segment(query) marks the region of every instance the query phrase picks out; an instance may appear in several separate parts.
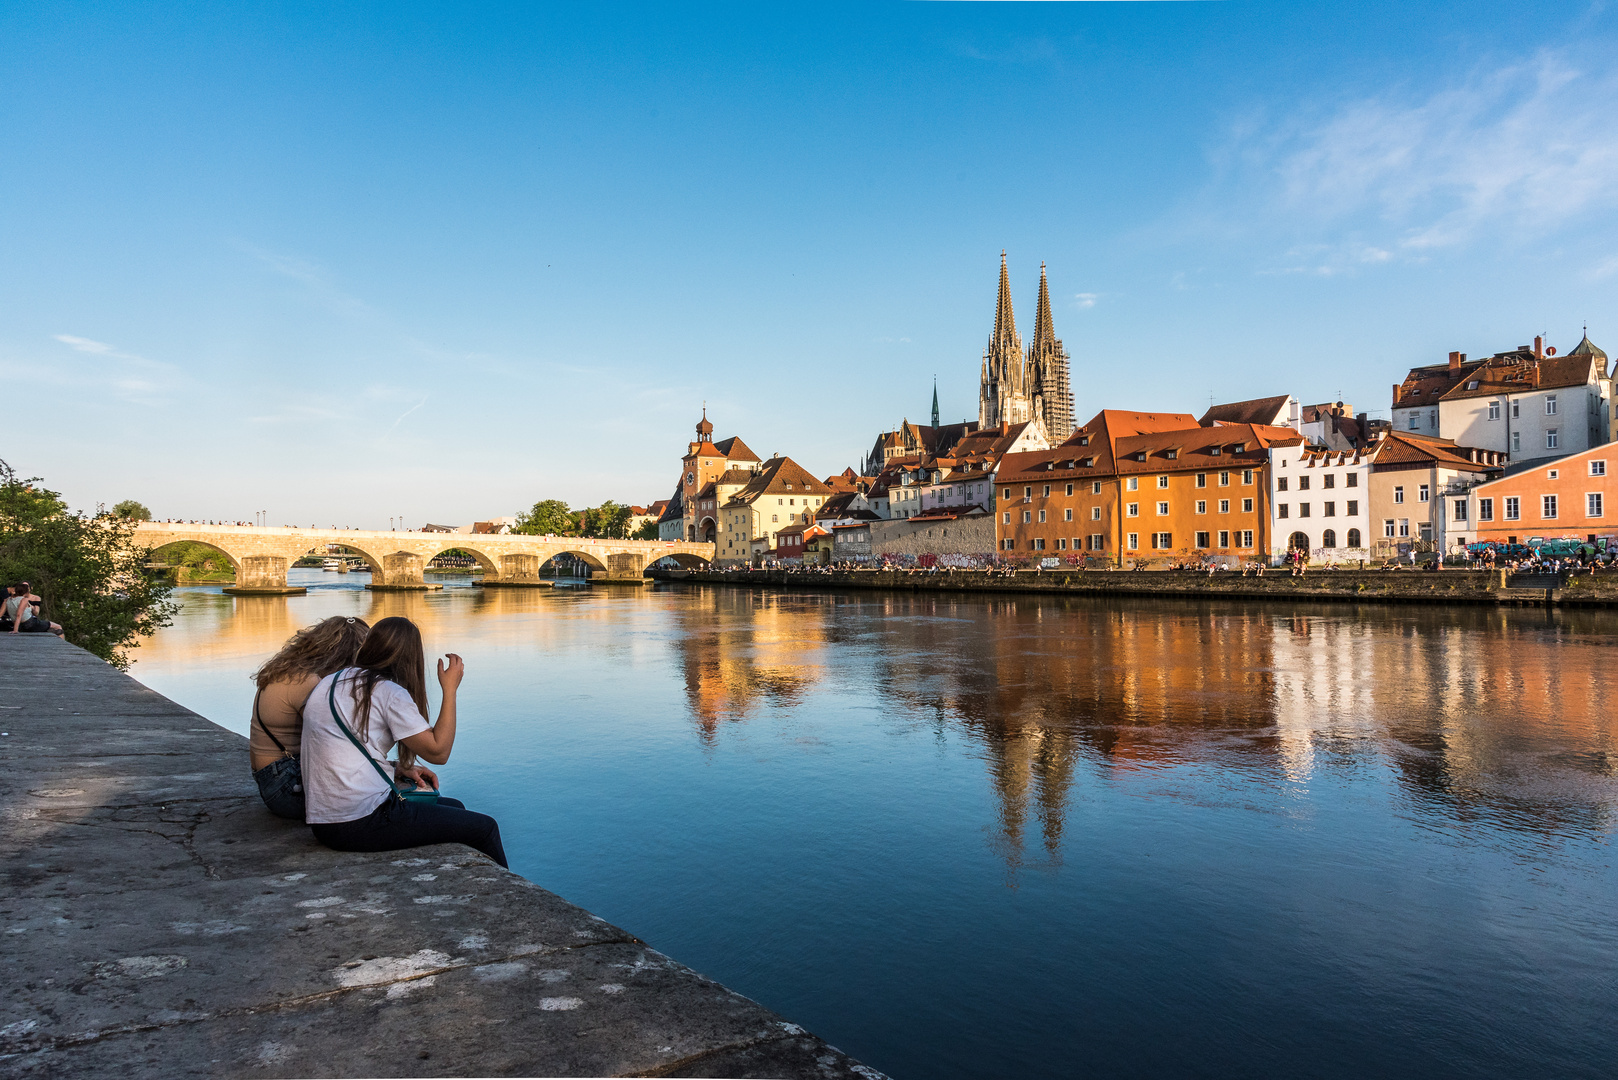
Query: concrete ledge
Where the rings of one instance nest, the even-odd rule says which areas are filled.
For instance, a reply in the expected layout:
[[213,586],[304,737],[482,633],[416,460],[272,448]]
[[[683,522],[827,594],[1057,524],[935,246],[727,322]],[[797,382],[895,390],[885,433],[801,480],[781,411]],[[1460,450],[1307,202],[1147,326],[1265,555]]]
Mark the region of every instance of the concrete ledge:
[[0,796],[8,977],[0,1001],[0,1061],[7,1076],[82,1078],[204,1076],[672,1076],[881,1077],[766,1009],[672,961],[640,940],[457,844],[370,855],[337,854],[316,844],[305,827],[273,818],[262,808],[247,770],[246,742],[48,634],[0,638],[0,681],[6,701],[28,706],[0,716]]
[[654,579],[639,576],[629,577],[592,576],[587,582],[592,586],[608,585],[619,586],[632,586],[639,587],[654,584]]
[[371,583],[364,586],[366,590],[381,592],[398,592],[431,591],[443,590],[444,586],[440,583],[404,584],[379,584]]
[[241,586],[230,585],[223,588],[222,592],[229,595],[260,596],[279,596],[302,595],[307,594],[307,588],[299,586],[265,587]]
[[555,582],[547,580],[522,581],[490,580],[485,578],[480,581],[474,581],[473,584],[479,584],[487,588],[555,588]]

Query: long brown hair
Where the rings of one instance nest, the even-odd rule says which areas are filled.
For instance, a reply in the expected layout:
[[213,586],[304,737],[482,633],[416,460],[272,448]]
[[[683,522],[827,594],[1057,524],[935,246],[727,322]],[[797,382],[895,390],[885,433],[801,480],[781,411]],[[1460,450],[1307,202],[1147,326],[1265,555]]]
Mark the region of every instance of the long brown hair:
[[261,691],[276,682],[290,681],[310,675],[324,677],[352,664],[370,630],[369,625],[362,619],[333,616],[298,631],[252,677]]
[[425,721],[428,716],[424,650],[420,630],[409,620],[402,617],[388,617],[377,621],[351,664],[357,669],[353,692],[358,703],[357,730],[362,740],[368,737],[368,722],[374,688],[381,681],[393,681],[409,694]]

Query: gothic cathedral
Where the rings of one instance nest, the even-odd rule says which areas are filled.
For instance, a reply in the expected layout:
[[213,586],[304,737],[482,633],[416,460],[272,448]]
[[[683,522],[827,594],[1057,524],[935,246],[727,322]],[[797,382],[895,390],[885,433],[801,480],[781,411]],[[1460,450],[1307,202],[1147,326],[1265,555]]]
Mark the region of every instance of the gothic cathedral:
[[983,356],[980,384],[980,427],[1033,422],[1042,427],[1051,445],[1062,443],[1074,430],[1073,406],[1068,357],[1061,341],[1054,336],[1046,273],[1042,262],[1034,340],[1025,352],[1014,322],[1006,255],[1003,250],[993,334]]

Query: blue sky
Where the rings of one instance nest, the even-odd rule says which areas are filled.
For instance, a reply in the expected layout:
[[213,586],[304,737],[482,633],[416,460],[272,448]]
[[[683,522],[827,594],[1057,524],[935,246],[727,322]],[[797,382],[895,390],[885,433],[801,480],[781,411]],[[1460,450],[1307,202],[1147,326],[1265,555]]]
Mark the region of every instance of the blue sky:
[[703,400],[718,429],[826,475],[856,461],[879,430],[926,415],[935,373],[945,420],[973,416],[1001,249],[1008,250],[1020,329],[1030,333],[1040,261],[1049,264],[1057,330],[1070,349],[1079,415],[1104,407],[1199,411],[1215,400],[1285,393],[1387,413],[1389,388],[1411,364],[1511,348],[1542,332],[1563,351],[1589,331],[1610,352],[1618,345],[1618,18],[1603,3],[1281,4],[1197,3],[742,5],[5,5],[0,17],[0,375],[13,403],[0,457],[63,490],[77,507],[137,497],[159,515],[385,527],[390,517],[457,524],[558,496],[574,504],[666,498]]

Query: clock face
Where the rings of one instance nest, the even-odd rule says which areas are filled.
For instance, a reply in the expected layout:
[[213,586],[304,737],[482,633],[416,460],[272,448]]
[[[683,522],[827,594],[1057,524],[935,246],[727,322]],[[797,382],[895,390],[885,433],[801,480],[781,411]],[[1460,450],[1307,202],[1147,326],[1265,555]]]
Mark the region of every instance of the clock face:
[[694,473],[688,472],[686,477],[686,481],[688,486],[694,483]]

